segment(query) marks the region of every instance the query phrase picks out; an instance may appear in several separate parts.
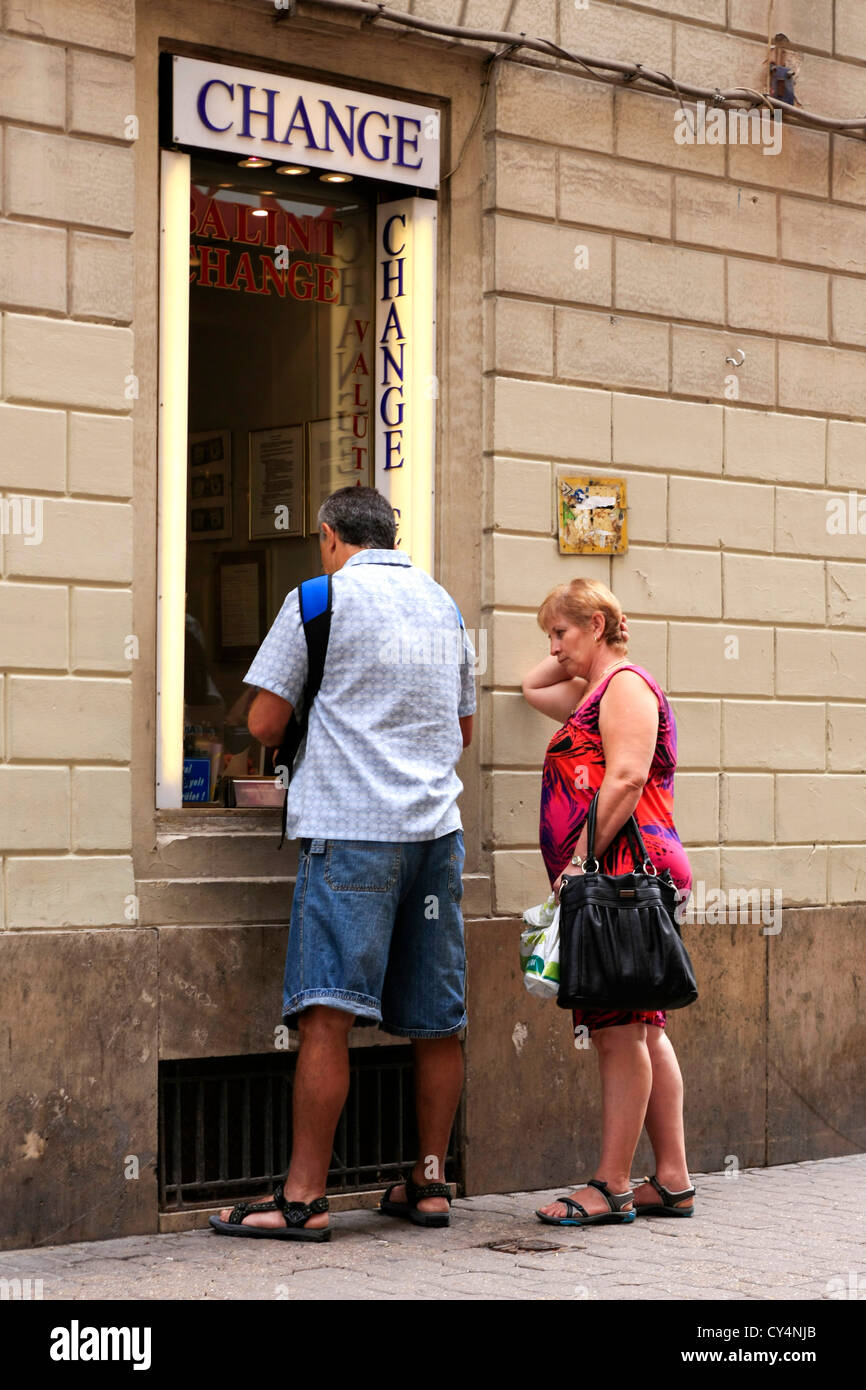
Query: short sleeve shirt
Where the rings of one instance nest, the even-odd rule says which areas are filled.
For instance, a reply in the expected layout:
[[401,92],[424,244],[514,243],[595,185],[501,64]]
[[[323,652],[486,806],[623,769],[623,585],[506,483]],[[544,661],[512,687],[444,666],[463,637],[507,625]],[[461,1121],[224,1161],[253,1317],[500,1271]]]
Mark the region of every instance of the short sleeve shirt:
[[[455,768],[463,748],[459,717],[475,712],[475,653],[455,604],[446,591],[399,550],[364,549],[352,555],[332,579],[332,617],[322,684],[313,705],[288,791],[287,834],[291,837],[402,841],[432,840],[462,827],[457,800],[463,787]],[[291,590],[245,677],[246,683],[268,690],[299,708],[307,672],[307,650],[296,590]]]

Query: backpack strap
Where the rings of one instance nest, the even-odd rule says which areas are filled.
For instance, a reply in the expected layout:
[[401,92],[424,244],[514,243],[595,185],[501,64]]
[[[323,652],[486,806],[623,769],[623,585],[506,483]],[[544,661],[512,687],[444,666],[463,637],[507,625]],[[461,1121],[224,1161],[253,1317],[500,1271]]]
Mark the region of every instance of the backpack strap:
[[[303,693],[303,708],[301,717],[291,716],[277,755],[277,763],[286,767],[289,781],[292,775],[294,761],[306,730],[311,706],[319,691],[323,676],[330,631],[332,607],[332,581],[329,573],[302,582],[298,589],[298,603],[307,645],[308,671]],[[286,836],[288,808],[288,786],[281,814],[281,833],[278,849],[282,847]]]

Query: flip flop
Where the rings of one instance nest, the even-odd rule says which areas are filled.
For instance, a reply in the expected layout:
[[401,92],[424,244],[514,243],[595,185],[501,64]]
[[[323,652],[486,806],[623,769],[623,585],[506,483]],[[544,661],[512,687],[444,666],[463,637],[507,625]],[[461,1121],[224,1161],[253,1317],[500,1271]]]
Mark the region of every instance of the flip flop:
[[[381,1199],[378,1210],[383,1214],[409,1220],[417,1225],[425,1227],[447,1227],[450,1223],[450,1213],[434,1212],[421,1212],[416,1209],[418,1201],[432,1197],[444,1197],[451,1204],[451,1194],[449,1186],[444,1183],[436,1183],[420,1186],[416,1184],[410,1176],[389,1186]],[[390,1200],[390,1193],[403,1182],[406,1192],[406,1202],[395,1202]]]
[[[272,1201],[254,1204],[247,1201],[241,1201],[234,1206],[226,1223],[214,1215],[209,1218],[209,1225],[218,1233],[230,1236],[258,1239],[263,1238],[321,1243],[331,1240],[331,1227],[305,1229],[305,1223],[311,1216],[328,1212],[330,1203],[324,1196],[316,1198],[309,1204],[298,1202],[287,1202],[283,1194],[283,1186],[281,1182],[274,1188],[274,1197]],[[274,1228],[242,1225],[244,1217],[253,1213],[277,1210],[281,1212],[286,1223],[285,1228]]]
[[[627,1224],[633,1222],[636,1216],[635,1210],[625,1211],[620,1209],[633,1198],[633,1190],[620,1194],[611,1193],[605,1181],[590,1178],[586,1185],[594,1187],[601,1191],[608,1203],[609,1211],[589,1214],[584,1207],[569,1196],[556,1197],[555,1201],[565,1206],[570,1215],[565,1218],[553,1218],[536,1209],[536,1214],[543,1223],[559,1226],[582,1226],[600,1224]],[[574,1210],[581,1214],[579,1220],[573,1216]]]

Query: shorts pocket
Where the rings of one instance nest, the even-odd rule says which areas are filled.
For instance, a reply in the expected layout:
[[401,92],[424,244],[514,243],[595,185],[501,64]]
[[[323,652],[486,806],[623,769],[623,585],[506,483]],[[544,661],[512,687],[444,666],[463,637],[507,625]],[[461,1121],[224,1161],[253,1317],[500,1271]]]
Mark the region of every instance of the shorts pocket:
[[348,892],[386,892],[396,885],[400,869],[401,845],[384,842],[344,841],[334,840],[327,843],[324,867],[324,880],[332,890]]

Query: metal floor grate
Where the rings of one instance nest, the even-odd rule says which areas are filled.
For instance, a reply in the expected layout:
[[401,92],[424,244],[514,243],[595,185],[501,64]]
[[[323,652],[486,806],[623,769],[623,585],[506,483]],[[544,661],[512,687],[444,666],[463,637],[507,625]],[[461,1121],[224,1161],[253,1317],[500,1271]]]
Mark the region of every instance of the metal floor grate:
[[[222,1199],[258,1195],[286,1173],[291,1149],[291,1102],[296,1053],[278,1057],[269,1055],[162,1062],[159,1068],[159,1201],[161,1212],[189,1210]],[[365,1048],[350,1052],[350,1085],[348,1099],[338,1125],[326,1189],[329,1194],[360,1192],[381,1187],[408,1169],[417,1157],[411,1046],[382,1048]],[[446,1161],[446,1180],[455,1181],[453,1154]]]

